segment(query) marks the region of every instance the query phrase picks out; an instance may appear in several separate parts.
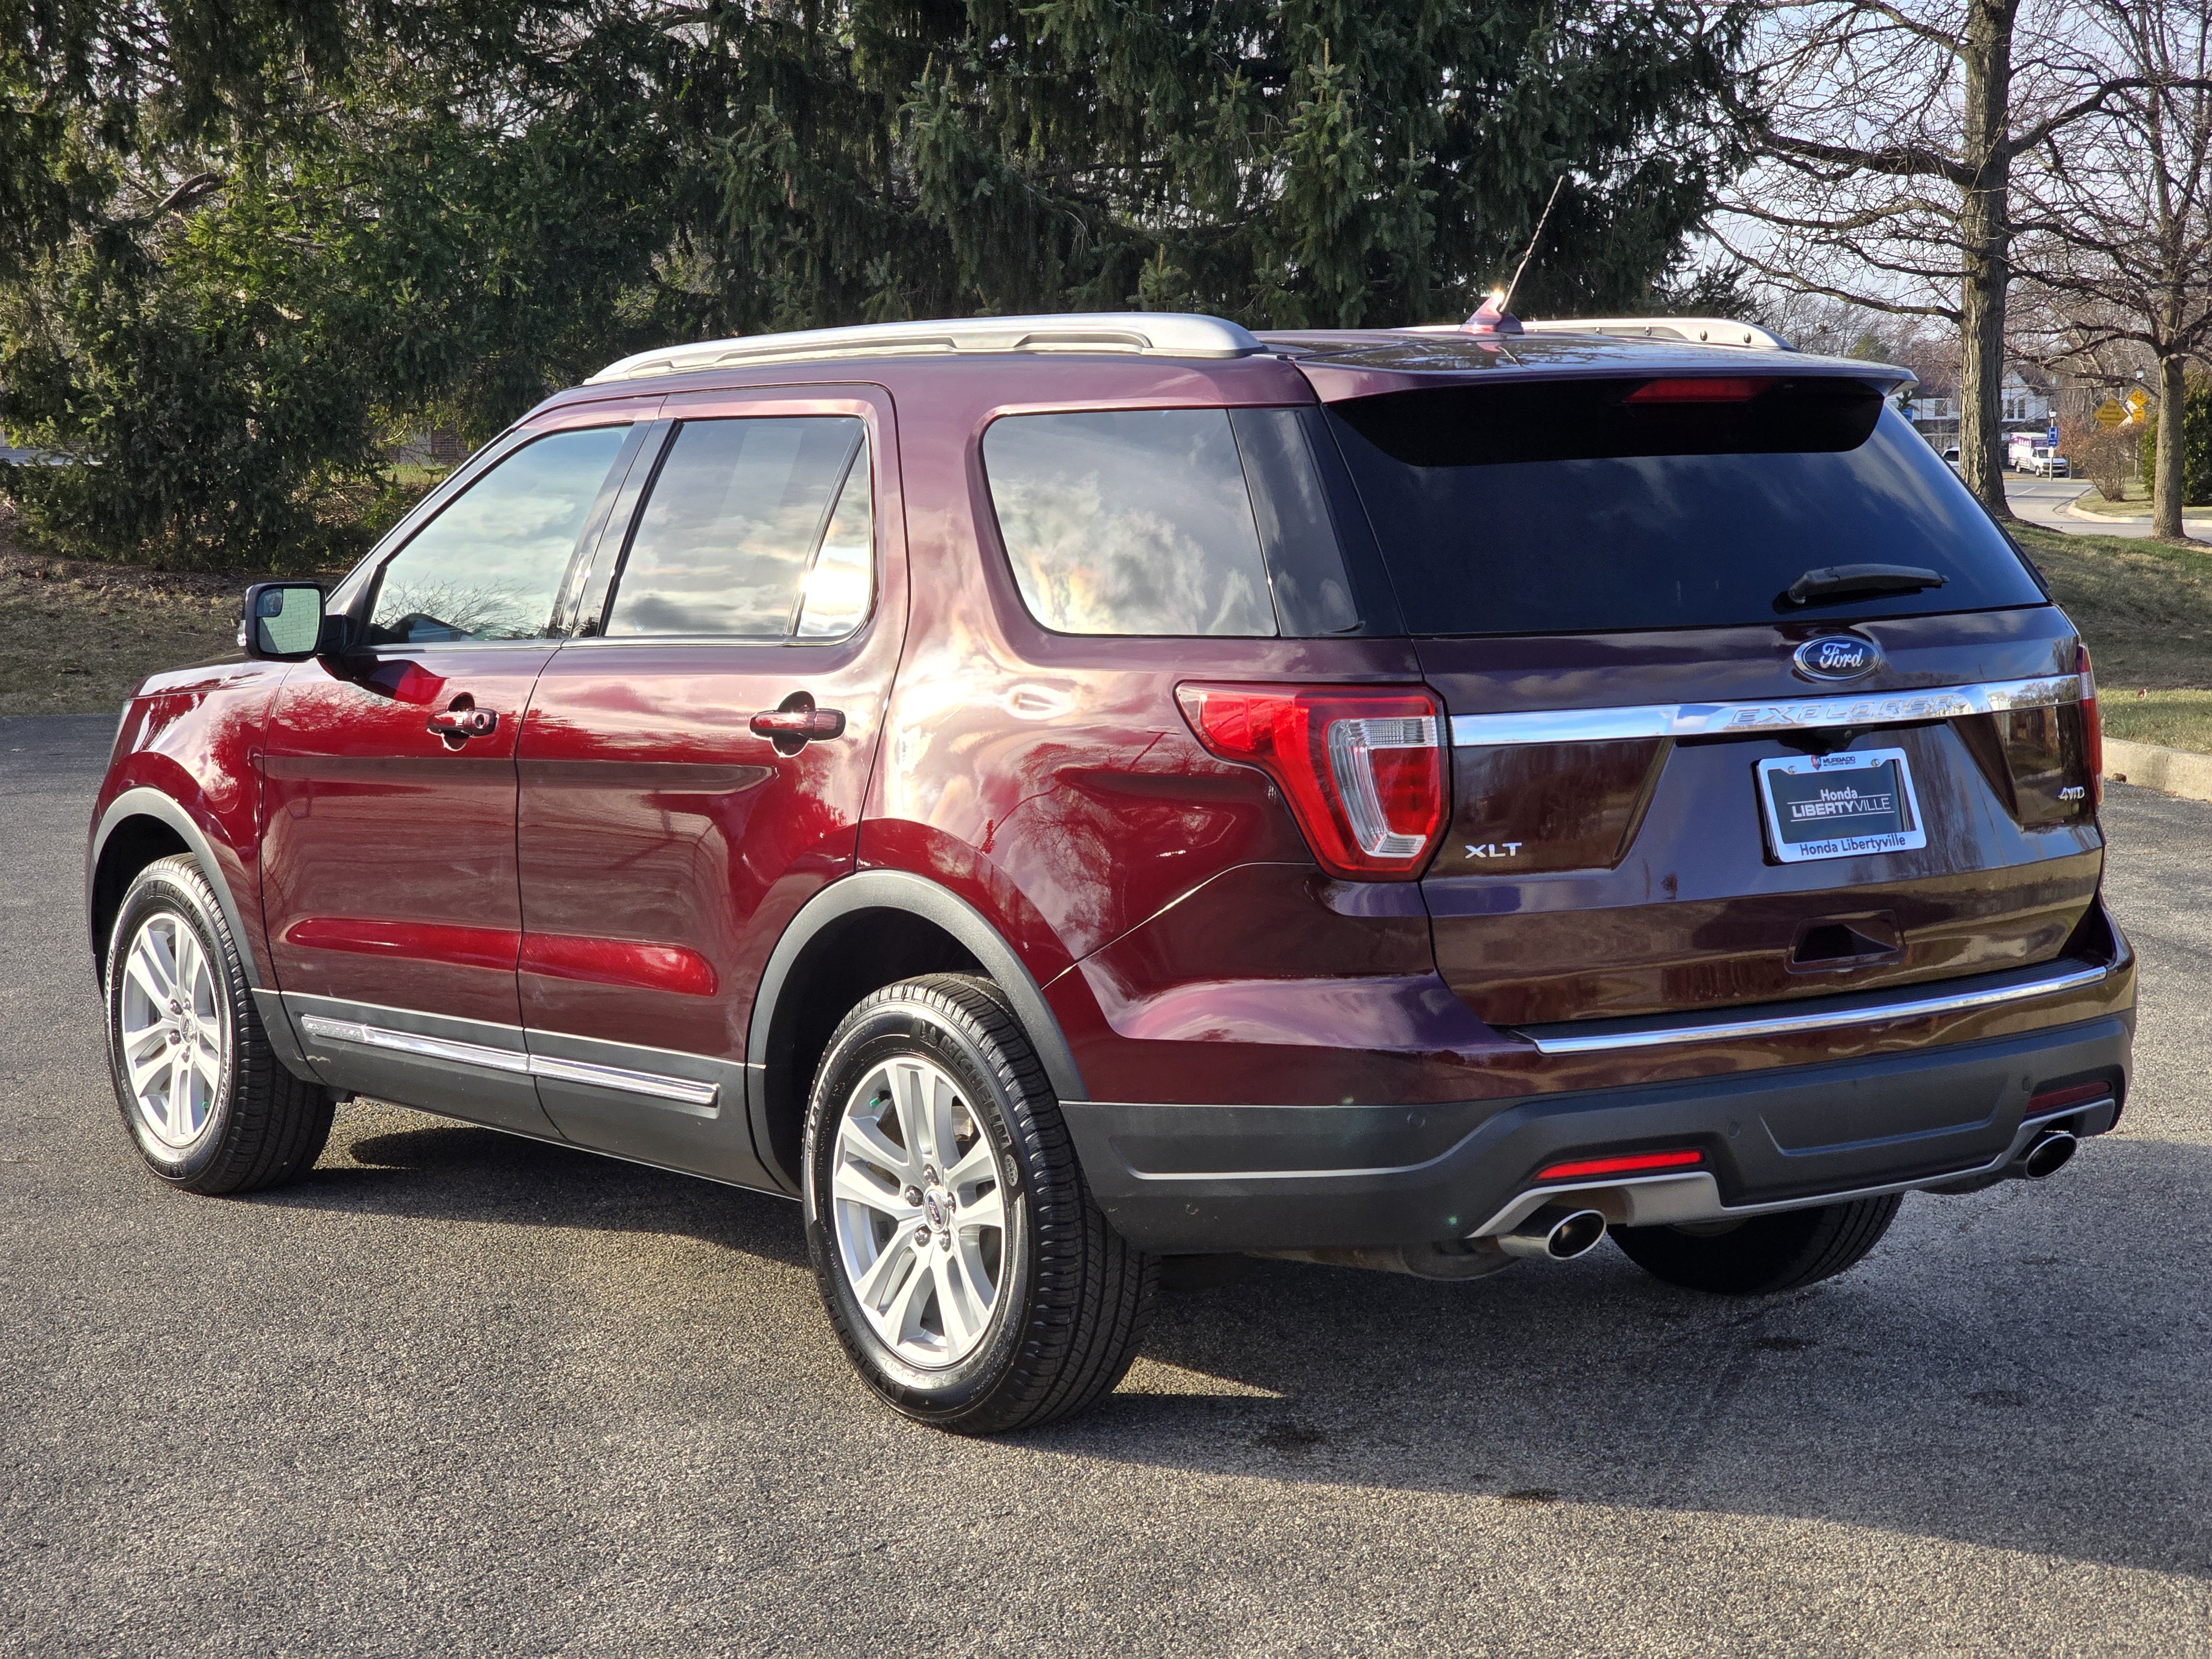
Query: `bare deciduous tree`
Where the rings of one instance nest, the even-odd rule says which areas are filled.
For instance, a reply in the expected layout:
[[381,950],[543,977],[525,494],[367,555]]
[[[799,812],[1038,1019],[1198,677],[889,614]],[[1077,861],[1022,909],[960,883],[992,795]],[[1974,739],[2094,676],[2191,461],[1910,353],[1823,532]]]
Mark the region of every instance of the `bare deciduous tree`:
[[2113,358],[2148,358],[2154,371],[2160,414],[2154,468],[2152,533],[2161,539],[2183,540],[2183,394],[2186,362],[2212,355],[2212,14],[2197,0],[2085,0],[2080,19],[2126,80],[2104,107],[2067,133],[2064,143],[2048,139],[2022,168],[2015,216],[2054,359],[2109,375]]
[[1743,176],[1717,231],[1729,249],[1767,279],[1889,313],[1948,319],[1960,331],[1961,472],[1991,512],[2004,515],[2001,414],[2008,289],[2014,277],[2012,179],[2015,161],[2100,107],[2126,84],[2074,40],[2069,0],[1937,0],[1910,6],[1881,0],[1765,0],[1759,71],[1765,125],[1761,161]]

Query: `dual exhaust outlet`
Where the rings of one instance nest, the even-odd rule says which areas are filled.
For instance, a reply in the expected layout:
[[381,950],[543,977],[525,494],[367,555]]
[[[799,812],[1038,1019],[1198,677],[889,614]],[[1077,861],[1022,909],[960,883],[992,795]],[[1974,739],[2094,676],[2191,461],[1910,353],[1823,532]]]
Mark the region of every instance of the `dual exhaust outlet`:
[[[1607,1237],[1607,1218],[1596,1209],[1554,1204],[1546,1206],[1528,1216],[1513,1232],[1498,1237],[1497,1243],[1509,1255],[1526,1259],[1571,1261],[1595,1249]],[[2040,1180],[2055,1173],[2071,1159],[2078,1147],[2078,1138],[2068,1129],[2051,1128],[2039,1134],[2009,1172],[2028,1180]]]
[[[1510,1264],[1500,1257],[1565,1261],[1588,1255],[1606,1239],[1609,1224],[1605,1213],[1593,1207],[1549,1203],[1532,1212],[1511,1232],[1452,1247],[1437,1245],[1382,1249],[1279,1249],[1261,1254],[1324,1264],[1372,1268],[1436,1279],[1465,1279],[1485,1276]],[[2042,1133],[2003,1175],[2032,1180],[2048,1177],[2070,1160],[2078,1146],[2077,1137],[2067,1129],[2050,1128]],[[1988,1176],[1978,1185],[2003,1177]]]
[[1549,1204],[1530,1214],[1513,1232],[1499,1237],[1496,1242],[1510,1255],[1527,1259],[1571,1261],[1593,1250],[1606,1238],[1608,1223],[1605,1215],[1596,1209]]

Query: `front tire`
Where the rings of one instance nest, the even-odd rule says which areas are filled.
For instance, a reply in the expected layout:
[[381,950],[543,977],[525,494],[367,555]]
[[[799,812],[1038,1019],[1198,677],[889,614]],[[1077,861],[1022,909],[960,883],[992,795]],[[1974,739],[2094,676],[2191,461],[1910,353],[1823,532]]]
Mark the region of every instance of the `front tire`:
[[874,1392],[905,1416],[959,1432],[981,1434],[1030,1428],[1087,1408],[1125,1375],[1140,1341],[1156,1280],[1156,1264],[1116,1235],[1091,1198],[1048,1082],[1013,1012],[988,979],[937,974],[876,991],[840,1024],[817,1069],[805,1127],[804,1196],[810,1253],[825,1304],[848,1356]]
[[1750,1218],[1718,1231],[1704,1224],[1613,1229],[1611,1237],[1632,1261],[1667,1283],[1711,1293],[1742,1296],[1774,1294],[1791,1291],[1838,1274],[1857,1263],[1880,1242],[1899,1210],[1902,1195],[1889,1195]]
[[119,908],[106,955],[106,1034],[112,1079],[125,1123],[150,1170],[171,1186],[204,1194],[241,1193],[289,1182],[312,1167],[326,1141],[335,1103],[328,1090],[293,1076],[274,1055],[247,987],[238,950],[212,890],[193,859],[179,854],[153,861],[133,879]]

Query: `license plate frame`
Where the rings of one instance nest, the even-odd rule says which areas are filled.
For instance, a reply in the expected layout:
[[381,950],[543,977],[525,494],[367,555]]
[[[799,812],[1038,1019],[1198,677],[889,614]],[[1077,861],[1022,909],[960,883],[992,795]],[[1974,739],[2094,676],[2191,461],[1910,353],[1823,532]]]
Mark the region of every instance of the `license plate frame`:
[[1925,848],[1927,838],[1907,757],[1900,748],[1766,758],[1757,763],[1757,787],[1770,854],[1779,863],[1791,864],[1917,850]]

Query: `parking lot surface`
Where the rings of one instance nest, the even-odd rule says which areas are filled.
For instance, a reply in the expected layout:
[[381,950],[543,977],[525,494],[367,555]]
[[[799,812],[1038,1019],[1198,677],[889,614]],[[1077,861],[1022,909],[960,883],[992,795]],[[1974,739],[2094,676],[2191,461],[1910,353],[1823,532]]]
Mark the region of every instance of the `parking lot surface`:
[[82,840],[112,720],[0,720],[0,1653],[1029,1654],[2212,1654],[2212,806],[2115,787],[2108,890],[2145,963],[2136,1085],[2123,1125],[2049,1182],[1909,1200],[1883,1247],[1845,1278],[1768,1301],[1723,1302],[1659,1286],[1612,1249],[1463,1286],[1269,1261],[1168,1295],[1137,1369],[1094,1415],[1014,1441],[959,1441],[890,1417],[848,1372],[817,1302],[793,1206],[368,1103],[342,1108],[327,1153],[305,1184],[239,1201],[162,1190],[129,1148],[108,1088],[80,909]]

